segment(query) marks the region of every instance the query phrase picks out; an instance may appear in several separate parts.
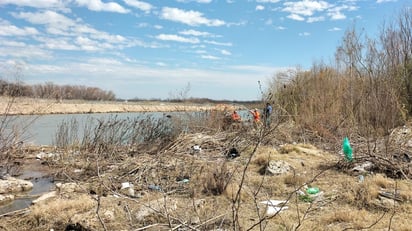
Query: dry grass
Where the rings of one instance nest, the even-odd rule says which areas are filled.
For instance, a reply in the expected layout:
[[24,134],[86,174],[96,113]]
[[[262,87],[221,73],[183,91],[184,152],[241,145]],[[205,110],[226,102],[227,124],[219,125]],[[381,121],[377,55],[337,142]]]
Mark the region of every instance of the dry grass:
[[[16,222],[27,230],[63,230],[68,224],[79,223],[94,230],[103,230],[103,223],[107,230],[133,230],[152,225],[151,230],[168,230],[189,225],[201,230],[232,229],[233,201],[239,188],[245,164],[252,158],[245,174],[244,182],[240,191],[239,224],[242,229],[263,230],[293,230],[297,228],[301,230],[342,230],[346,228],[360,229],[371,225],[378,221],[371,230],[387,228],[390,223],[390,215],[394,214],[391,225],[402,230],[407,230],[404,224],[412,214],[411,194],[411,183],[405,180],[394,180],[379,174],[366,175],[364,181],[360,182],[358,177],[332,167],[343,157],[322,150],[313,145],[303,144],[261,145],[254,154],[253,149],[247,141],[252,134],[248,134],[243,137],[236,137],[241,155],[234,159],[226,159],[225,152],[229,143],[233,145],[233,133],[225,137],[221,134],[207,135],[198,133],[179,136],[168,148],[157,154],[145,153],[142,149],[138,153],[136,148],[130,147],[131,153],[122,153],[115,159],[94,159],[100,155],[77,155],[65,156],[65,163],[58,162],[53,165],[56,171],[64,171],[65,174],[59,174],[65,181],[80,183],[82,189],[70,194],[60,192],[59,197],[44,204],[36,205],[31,213],[25,217],[6,217],[0,221],[0,225],[10,230]],[[283,160],[291,166],[291,170],[284,174],[271,176],[260,174],[259,170],[271,160]],[[287,200],[288,209],[269,219],[263,219],[267,208],[259,202],[266,200]],[[323,195],[309,203],[294,193],[298,189],[305,193],[305,186],[319,187]],[[396,207],[378,197],[381,190],[394,191],[397,187],[399,194],[403,201],[397,202]],[[132,197],[119,193],[122,182],[133,183],[136,197]],[[194,142],[204,147],[201,152],[193,153],[190,147]],[[97,215],[97,206],[96,195],[100,195],[100,207]],[[149,189],[149,185],[156,185],[160,187],[160,191]],[[139,216],[144,210],[151,211],[143,217]],[[189,179],[187,183],[178,183],[183,178]],[[81,173],[74,173],[74,169],[82,169]],[[387,211],[383,219],[379,220],[384,212]],[[95,191],[94,197],[88,194]]]

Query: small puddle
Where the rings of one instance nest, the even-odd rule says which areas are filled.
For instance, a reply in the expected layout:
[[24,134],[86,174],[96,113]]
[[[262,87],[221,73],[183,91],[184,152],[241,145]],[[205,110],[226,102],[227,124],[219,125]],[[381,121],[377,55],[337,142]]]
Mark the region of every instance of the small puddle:
[[34,187],[28,191],[19,193],[19,195],[15,195],[15,200],[11,201],[11,202],[0,207],[0,215],[27,208],[31,205],[32,201],[34,200],[43,194],[50,191],[54,189],[54,182],[53,177],[47,176],[45,171],[40,170],[36,169],[36,170],[23,169],[23,171],[21,175],[16,178],[32,181]]

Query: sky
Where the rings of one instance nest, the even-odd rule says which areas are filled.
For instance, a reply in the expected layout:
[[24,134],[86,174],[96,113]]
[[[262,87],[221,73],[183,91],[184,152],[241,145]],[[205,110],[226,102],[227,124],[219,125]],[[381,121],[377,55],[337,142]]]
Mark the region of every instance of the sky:
[[59,85],[75,85],[97,87],[114,93],[118,99],[169,99],[183,97],[235,100],[258,100],[271,79],[280,71],[298,67],[306,69],[320,60],[327,63],[333,60],[336,49],[342,41],[345,31],[354,26],[364,29],[368,36],[377,37],[384,22],[393,21],[401,10],[412,5],[412,0],[197,0],[6,0],[0,0],[0,78],[10,81],[17,79],[27,84],[43,84],[49,82]]

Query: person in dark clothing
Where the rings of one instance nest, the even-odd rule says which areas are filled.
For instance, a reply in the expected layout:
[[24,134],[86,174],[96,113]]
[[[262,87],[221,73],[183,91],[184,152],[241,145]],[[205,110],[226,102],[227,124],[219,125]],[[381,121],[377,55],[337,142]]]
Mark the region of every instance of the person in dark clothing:
[[268,101],[264,110],[263,116],[264,116],[265,127],[266,126],[270,126],[271,120],[270,116],[271,116],[273,109],[270,103]]

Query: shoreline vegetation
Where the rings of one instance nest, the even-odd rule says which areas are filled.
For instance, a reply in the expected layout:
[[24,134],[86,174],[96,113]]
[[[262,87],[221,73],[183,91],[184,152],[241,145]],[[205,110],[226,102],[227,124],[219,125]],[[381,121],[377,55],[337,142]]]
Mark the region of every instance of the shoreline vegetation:
[[243,109],[246,107],[240,104],[218,103],[209,103],[176,102],[158,101],[98,101],[76,100],[63,100],[59,101],[50,99],[20,98],[0,97],[0,111],[7,115],[34,115],[57,114],[75,114],[98,113],[116,113],[139,112],[166,112],[189,111],[200,111],[217,110],[221,111],[237,109]]

